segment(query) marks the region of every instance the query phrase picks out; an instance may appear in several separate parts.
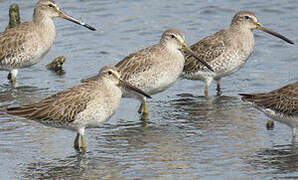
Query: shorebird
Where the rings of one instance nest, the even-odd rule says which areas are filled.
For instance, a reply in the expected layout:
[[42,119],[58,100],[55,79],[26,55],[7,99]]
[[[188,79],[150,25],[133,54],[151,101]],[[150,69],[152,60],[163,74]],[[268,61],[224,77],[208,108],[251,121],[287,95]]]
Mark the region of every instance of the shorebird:
[[[180,31],[176,29],[167,29],[163,34],[159,43],[146,48],[131,54],[115,65],[121,73],[121,77],[128,82],[137,87],[143,90],[147,93],[151,95],[158,93],[163,91],[169,87],[175,82],[182,72],[185,60],[184,57],[183,50],[188,52],[196,57],[196,56],[189,48],[186,44],[184,34]],[[123,97],[130,98],[135,98],[142,102],[138,112],[146,116],[148,115],[148,111],[146,103],[146,97],[137,95],[122,87],[123,93]],[[212,70],[212,68],[206,63],[198,58],[199,61]]]
[[296,134],[296,129],[298,126],[298,82],[296,82],[285,86],[279,89],[271,91],[271,92],[255,94],[240,94],[243,101],[248,102],[268,116],[268,117],[285,124],[292,128],[292,139],[295,140]]
[[205,97],[208,97],[208,89],[212,81],[215,80],[217,83],[217,95],[221,95],[220,82],[221,78],[229,75],[239,70],[246,62],[250,56],[253,52],[254,48],[254,37],[252,32],[255,28],[265,32],[277,37],[291,44],[295,44],[292,41],[281,35],[265,27],[259,23],[255,14],[251,12],[247,11],[241,11],[236,13],[232,20],[229,28],[219,31],[216,33],[201,40],[190,47],[198,56],[200,58],[208,63],[213,68],[214,72],[207,70],[202,64],[186,53],[186,57],[184,69],[182,75],[183,78],[194,80],[200,80],[205,81],[205,86],[204,93]]
[[90,128],[99,127],[104,122],[111,118],[111,117],[115,112],[120,102],[122,94],[120,87],[123,86],[140,94],[149,98],[151,98],[150,96],[139,89],[120,79],[120,74],[116,68],[112,66],[104,66],[100,71],[98,75],[94,77],[92,81],[86,81],[86,82],[55,94],[44,99],[37,103],[15,107],[10,107],[5,111],[9,114],[18,116],[30,119],[46,125],[58,128],[64,128],[77,131],[77,135],[74,142],[74,148],[79,149],[79,139],[81,136],[81,147],[83,151],[86,148],[84,138],[85,128]]
[[89,29],[94,31],[95,29],[87,24],[73,18],[61,11],[57,5],[54,0],[39,0],[36,4],[34,10],[33,16],[33,20],[24,22],[17,26],[6,30],[0,34],[0,70],[4,70],[9,71],[8,78],[12,83],[15,83],[18,71],[18,69],[26,67],[31,66],[39,62],[42,58],[50,49],[54,41],[56,33],[55,26],[52,18],[58,17],[63,18],[70,21],[83,26]]

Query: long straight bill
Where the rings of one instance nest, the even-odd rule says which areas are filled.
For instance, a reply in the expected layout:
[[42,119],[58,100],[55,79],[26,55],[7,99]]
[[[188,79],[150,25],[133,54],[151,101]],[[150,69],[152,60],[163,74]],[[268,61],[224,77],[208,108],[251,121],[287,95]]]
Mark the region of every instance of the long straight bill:
[[122,80],[120,80],[120,85],[125,87],[142,95],[146,97],[151,99],[152,97],[148,94],[138,88],[135,87],[130,84],[129,83]]
[[256,27],[258,28],[256,29],[262,30],[262,31],[272,35],[281,39],[285,41],[290,44],[294,44],[295,43],[284,36],[270,29],[260,25]]
[[200,58],[186,45],[184,45],[183,50],[185,51],[194,57],[198,60],[205,66],[210,70],[213,72],[214,72],[213,68],[206,62]]
[[78,24],[87,28],[93,31],[97,30],[93,27],[89,25],[74,18],[66,14],[60,10],[59,9],[60,15],[60,17],[70,21],[74,23]]

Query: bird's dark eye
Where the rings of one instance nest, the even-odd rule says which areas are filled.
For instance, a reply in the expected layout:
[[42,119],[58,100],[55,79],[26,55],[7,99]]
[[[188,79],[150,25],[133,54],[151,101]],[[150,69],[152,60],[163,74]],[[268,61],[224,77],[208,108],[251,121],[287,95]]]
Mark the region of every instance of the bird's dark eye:
[[49,4],[48,7],[52,8],[55,7],[51,4]]
[[249,16],[245,16],[245,19],[249,19]]
[[170,37],[174,39],[175,38],[177,37],[173,35],[170,35]]
[[113,74],[112,71],[108,71],[108,74],[111,75]]

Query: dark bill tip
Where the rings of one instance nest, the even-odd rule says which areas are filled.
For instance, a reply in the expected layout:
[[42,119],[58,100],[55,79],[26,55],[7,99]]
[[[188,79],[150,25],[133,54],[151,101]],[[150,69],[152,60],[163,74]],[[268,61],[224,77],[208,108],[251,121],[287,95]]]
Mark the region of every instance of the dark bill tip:
[[60,17],[61,17],[67,20],[77,24],[85,27],[93,31],[97,30],[93,27],[89,25],[74,18],[68,15],[61,11],[60,12]]
[[81,25],[93,31],[95,31],[97,30],[93,27],[85,23],[82,23]]

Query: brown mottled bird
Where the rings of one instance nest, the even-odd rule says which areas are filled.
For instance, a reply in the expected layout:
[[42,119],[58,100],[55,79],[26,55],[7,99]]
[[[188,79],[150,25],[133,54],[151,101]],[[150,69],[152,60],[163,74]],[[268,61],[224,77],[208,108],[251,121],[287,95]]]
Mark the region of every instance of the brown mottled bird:
[[5,111],[9,114],[19,116],[37,121],[38,122],[50,126],[60,128],[64,128],[77,131],[77,135],[74,142],[74,146],[77,150],[79,147],[79,137],[81,137],[81,148],[85,151],[84,133],[86,128],[90,128],[99,127],[104,122],[108,120],[115,112],[120,102],[122,94],[120,87],[125,87],[142,95],[151,98],[151,97],[139,89],[120,79],[120,74],[116,68],[112,66],[104,66],[100,71],[98,75],[91,80],[63,91],[59,92],[36,103],[17,107],[10,107]]
[[19,68],[23,68],[34,65],[40,61],[50,49],[54,41],[56,34],[55,26],[52,18],[58,17],[63,18],[70,21],[75,23],[86,27],[91,30],[95,30],[96,29],[69,16],[59,9],[58,5],[56,4],[54,0],[39,0],[35,6],[32,20],[24,22],[12,28],[6,30],[0,34],[0,70],[4,70],[9,71],[8,78],[13,83],[15,83],[18,71]]
[[[188,52],[197,58],[201,63],[212,71],[212,68],[206,63],[196,56],[189,48],[186,44],[184,34],[180,30],[171,28],[165,31],[162,36],[159,43],[148,47],[131,54],[125,58],[115,65],[121,73],[121,78],[125,80],[135,86],[143,90],[147,93],[151,95],[156,94],[165,90],[171,86],[177,79],[181,75],[183,68],[185,60],[183,50]],[[130,98],[135,98],[142,102],[138,112],[143,114],[145,117],[148,115],[148,111],[146,103],[146,98],[132,92],[126,88],[122,88],[123,93],[123,97]],[[82,82],[87,81],[94,78],[92,77],[82,80]]]
[[190,47],[197,55],[201,59],[207,62],[211,66],[214,71],[209,71],[208,69],[186,52],[186,57],[185,64],[182,76],[184,78],[194,80],[200,80],[205,81],[204,95],[208,98],[208,89],[212,81],[215,80],[217,83],[217,95],[221,95],[220,81],[222,77],[228,76],[237,71],[244,65],[250,56],[253,52],[254,48],[254,36],[252,32],[254,29],[258,29],[277,37],[291,44],[295,44],[292,41],[281,35],[265,27],[259,23],[255,14],[251,12],[247,11],[238,11],[233,18],[229,28],[219,31],[216,33],[201,40]]
[[[129,82],[133,85],[143,90],[147,93],[151,95],[156,94],[165,90],[171,86],[177,79],[181,75],[185,61],[184,55],[182,51],[186,51],[197,59],[195,60],[198,61],[212,71],[212,69],[207,63],[203,61],[194,54],[189,48],[186,44],[184,34],[180,30],[174,29],[167,29],[163,34],[159,43],[148,47],[130,55],[126,57],[117,64],[115,65],[121,73],[123,79]],[[132,93],[125,88],[122,88],[123,92],[123,96],[129,98],[135,98],[141,101],[141,105],[139,109],[139,113],[143,112],[143,115],[148,115],[148,110],[146,104],[146,98]]]
[[289,84],[279,89],[271,91],[266,93],[250,94],[240,94],[243,101],[248,102],[274,120],[284,123],[292,128],[292,136],[294,141],[296,134],[296,129],[298,126],[298,82],[294,82],[296,83]]

